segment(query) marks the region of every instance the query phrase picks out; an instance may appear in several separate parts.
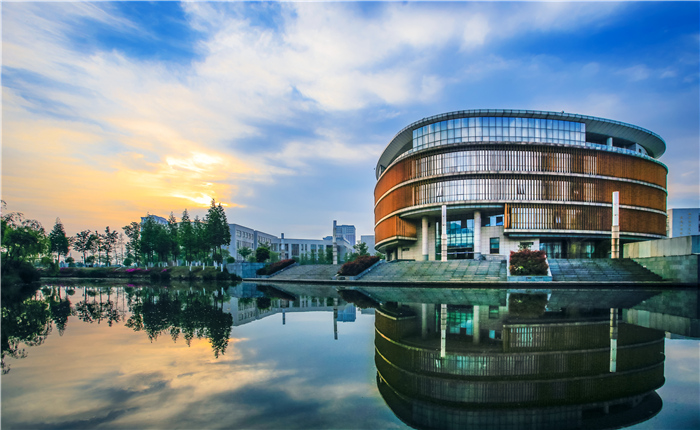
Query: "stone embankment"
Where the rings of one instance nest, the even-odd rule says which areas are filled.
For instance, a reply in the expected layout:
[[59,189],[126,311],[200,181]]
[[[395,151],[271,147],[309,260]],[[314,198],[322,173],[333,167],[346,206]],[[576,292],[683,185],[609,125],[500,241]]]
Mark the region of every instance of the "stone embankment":
[[[454,260],[449,262],[433,261],[399,261],[381,264],[357,280],[332,280],[340,266],[326,265],[307,265],[293,267],[279,274],[270,277],[264,282],[303,283],[326,283],[375,285],[418,284],[436,286],[507,286],[522,285],[533,286],[538,283],[508,282],[506,261],[468,260]],[[552,274],[552,282],[541,283],[549,288],[557,286],[599,285],[603,286],[669,284],[663,278],[630,259],[551,259],[549,262]],[[251,278],[246,281],[261,281]]]

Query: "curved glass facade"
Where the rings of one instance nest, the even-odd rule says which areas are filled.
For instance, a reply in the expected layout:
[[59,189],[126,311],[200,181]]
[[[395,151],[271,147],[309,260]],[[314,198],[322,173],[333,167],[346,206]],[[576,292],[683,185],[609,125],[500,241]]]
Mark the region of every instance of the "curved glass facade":
[[[661,138],[634,126],[588,117],[577,117],[556,112],[479,111],[456,112],[424,119],[405,128],[394,137],[381,156],[377,166],[377,184],[374,190],[375,236],[377,249],[395,254],[396,258],[433,259],[441,255],[417,239],[434,236],[436,242],[441,242],[434,229],[440,221],[440,206],[445,205],[449,222],[455,216],[468,218],[504,214],[507,221],[501,230],[492,229],[472,246],[457,233],[448,234],[448,250],[458,248],[466,255],[505,255],[519,238],[550,241],[556,238],[576,256],[579,251],[578,238],[589,235],[605,246],[603,235],[610,230],[609,218],[613,192],[618,192],[621,206],[620,231],[625,240],[664,236],[665,231],[666,193],[668,168],[660,162],[644,154],[642,142],[658,152],[664,150]],[[422,231],[422,225],[431,230],[430,236]],[[467,226],[460,223],[460,231]]]
[[442,121],[424,126],[413,131],[413,149],[415,150],[447,144],[466,142],[487,142],[491,141],[556,143],[571,145],[585,145],[585,123],[547,119],[496,117],[473,117]]

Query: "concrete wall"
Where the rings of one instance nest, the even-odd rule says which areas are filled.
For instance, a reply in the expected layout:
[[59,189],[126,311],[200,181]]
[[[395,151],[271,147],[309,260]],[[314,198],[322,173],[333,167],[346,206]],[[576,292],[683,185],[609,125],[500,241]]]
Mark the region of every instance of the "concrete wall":
[[[539,250],[539,238],[510,238],[504,235],[504,226],[490,226],[488,227],[482,227],[481,234],[481,244],[482,256],[486,259],[500,259],[509,255],[511,251],[517,251],[521,242],[532,242],[531,250]],[[489,254],[490,248],[490,238],[498,236],[500,240],[499,253],[500,257]]]
[[663,239],[640,242],[630,243],[623,245],[623,258],[639,258],[673,256],[678,256],[696,254],[700,253],[700,236],[687,236],[667,239]]
[[225,265],[229,273],[234,273],[238,276],[242,278],[256,278],[256,271],[260,268],[264,267],[266,263],[233,263]]
[[[504,235],[503,230],[503,226],[490,226],[481,228],[481,251],[483,259],[503,259],[510,254],[510,251],[517,251],[521,242],[532,242],[532,250],[539,250],[539,238],[510,238]],[[422,261],[422,232],[419,219],[417,231],[417,241],[412,244],[406,245],[399,248],[399,259],[412,259],[416,261]],[[428,242],[429,260],[433,262],[436,258],[436,224],[432,219],[429,224],[428,235]],[[499,244],[499,255],[494,255],[489,254],[490,248],[490,238],[497,237],[500,239]]]
[[665,280],[673,281],[683,283],[697,284],[700,280],[700,264],[699,266],[700,255],[696,254],[692,255],[675,255],[654,257],[638,258],[631,258],[636,262],[652,272],[660,276]]
[[[422,250],[422,234],[421,221],[420,218],[417,222],[417,240],[412,244],[406,245],[399,247],[399,259],[412,259],[416,261],[423,261]],[[435,222],[430,219],[428,231],[428,253],[430,261],[435,261],[436,249]],[[408,251],[404,251],[407,247]]]

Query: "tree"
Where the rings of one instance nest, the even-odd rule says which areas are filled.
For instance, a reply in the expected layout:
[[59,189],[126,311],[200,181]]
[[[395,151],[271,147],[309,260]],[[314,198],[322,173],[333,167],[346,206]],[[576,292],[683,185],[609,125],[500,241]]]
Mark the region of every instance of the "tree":
[[327,247],[325,251],[326,256],[326,260],[327,264],[333,264],[333,251],[332,247]]
[[[230,244],[231,238],[230,230],[226,218],[225,212],[221,204],[216,205],[215,199],[212,199],[210,207],[205,218],[205,223],[206,238],[208,245],[213,251],[212,257],[214,261],[222,262],[221,247]],[[217,248],[219,252],[217,253]]]
[[358,256],[369,256],[368,247],[368,245],[364,242],[360,242],[356,244],[353,247]]
[[206,235],[206,230],[204,225],[197,215],[196,215],[193,223],[194,241],[194,245],[193,247],[194,255],[199,261],[205,258],[206,253],[209,249],[209,247]]
[[75,236],[74,241],[74,247],[77,251],[82,253],[83,259],[83,264],[87,263],[86,257],[86,253],[92,249],[93,245],[92,241],[93,237],[91,230],[85,230],[80,232]]
[[93,258],[96,251],[98,255],[96,260],[98,264],[98,266],[101,260],[101,253],[103,248],[103,244],[102,237],[97,230],[93,234],[91,234],[92,238],[92,246],[91,251],[93,256]]
[[171,248],[170,243],[170,239],[168,231],[165,226],[157,223],[153,218],[149,216],[145,220],[142,225],[141,232],[141,253],[145,261],[153,263],[161,261],[166,261]]
[[243,247],[239,249],[238,250],[238,254],[242,256],[244,260],[247,260],[248,256],[252,254],[253,252],[253,250],[251,248],[247,247]]
[[270,249],[263,245],[259,245],[255,252],[256,260],[256,261],[260,263],[264,262],[270,258]]
[[105,234],[101,235],[101,239],[102,247],[105,252],[106,256],[106,262],[109,267],[111,259],[110,257],[110,253],[115,250],[115,246],[118,240],[118,231],[111,231],[108,225],[105,230]]
[[69,250],[70,242],[65,232],[64,227],[60,220],[60,218],[56,218],[56,222],[53,229],[49,234],[50,248],[50,252],[57,254],[57,261],[60,260],[60,255],[67,255]]
[[168,220],[168,234],[169,250],[170,254],[176,263],[180,254],[180,244],[178,238],[178,227],[176,219],[172,211]]
[[135,261],[138,264],[140,260],[140,233],[141,227],[139,223],[135,222],[132,222],[128,225],[122,227],[122,229],[129,240],[126,244],[127,254],[131,256]]
[[195,243],[196,242],[193,227],[186,208],[182,214],[181,223],[178,229],[178,240],[184,254],[186,263],[192,261],[194,253]]
[[38,221],[24,218],[22,213],[13,212],[2,216],[2,241],[3,255],[8,262],[30,261],[34,258],[44,253],[48,246],[48,239],[44,229]]

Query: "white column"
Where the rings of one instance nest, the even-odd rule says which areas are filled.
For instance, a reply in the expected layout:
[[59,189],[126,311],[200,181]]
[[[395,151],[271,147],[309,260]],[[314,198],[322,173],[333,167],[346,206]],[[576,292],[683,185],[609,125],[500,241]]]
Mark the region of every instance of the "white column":
[[612,137],[608,137],[606,142],[608,147],[613,147],[613,139]]
[[614,191],[612,197],[612,227],[611,250],[611,258],[616,259],[620,258],[619,231],[619,191]]
[[337,322],[338,316],[338,299],[334,297],[333,302],[333,315],[334,335],[334,339],[337,340],[338,338]]
[[446,205],[442,205],[442,211],[441,234],[441,261],[447,261],[447,228],[446,223],[447,225]]
[[421,235],[422,239],[422,252],[423,260],[426,261],[429,259],[429,253],[428,240],[429,236],[428,229],[428,217],[422,217]]
[[441,304],[440,322],[441,328],[441,358],[444,358],[446,355],[446,338],[447,316],[447,304]]
[[337,265],[338,263],[338,252],[337,248],[336,231],[337,222],[335,219],[333,222],[333,234],[332,238],[333,258],[333,265]]
[[479,318],[480,306],[474,306],[473,309],[473,322],[472,326],[473,330],[473,343],[475,344],[479,344],[480,342],[480,329]]
[[617,310],[616,308],[611,308],[610,311],[610,368],[609,366],[610,373],[616,373],[617,355],[618,326]]
[[480,211],[475,211],[474,214],[474,260],[480,260],[482,252],[481,247],[481,215]]

